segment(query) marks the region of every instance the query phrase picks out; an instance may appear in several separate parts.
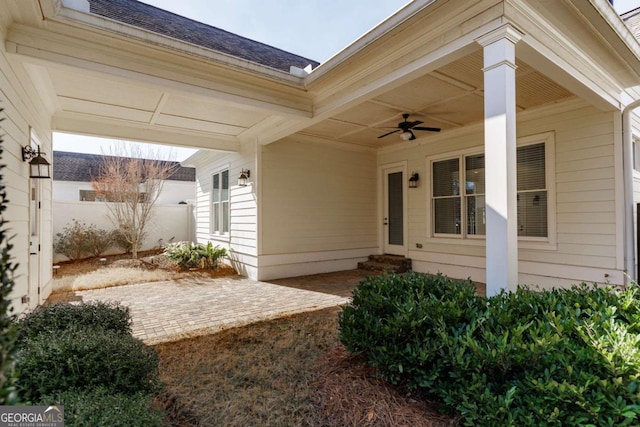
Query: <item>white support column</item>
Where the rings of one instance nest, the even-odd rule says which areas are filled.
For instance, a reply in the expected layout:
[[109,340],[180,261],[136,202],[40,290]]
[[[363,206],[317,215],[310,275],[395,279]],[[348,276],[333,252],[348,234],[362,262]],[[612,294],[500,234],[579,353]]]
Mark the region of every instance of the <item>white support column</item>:
[[476,40],[484,49],[484,101],[485,117],[484,122],[485,140],[486,236],[486,295],[491,296],[503,290],[515,290],[518,280],[517,194],[516,159],[515,45],[523,36],[508,24]]

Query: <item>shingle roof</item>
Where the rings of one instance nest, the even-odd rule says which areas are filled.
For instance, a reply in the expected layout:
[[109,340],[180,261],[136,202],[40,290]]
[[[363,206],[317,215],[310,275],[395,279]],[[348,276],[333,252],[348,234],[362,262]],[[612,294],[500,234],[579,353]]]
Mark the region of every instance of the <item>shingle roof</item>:
[[310,63],[314,69],[320,63],[265,44],[251,40],[215,27],[198,22],[135,0],[90,0],[90,12],[99,15],[127,24],[217,51],[283,71],[290,72],[290,66],[304,68]]
[[621,15],[621,18],[625,23],[631,32],[636,38],[640,40],[640,8],[636,8]]
[[[53,151],[53,179],[57,181],[68,181],[89,182],[98,175],[102,161],[107,156],[93,154]],[[186,181],[195,182],[195,168],[180,166],[179,162],[168,162],[174,165],[178,166],[175,171],[169,179],[175,181]]]

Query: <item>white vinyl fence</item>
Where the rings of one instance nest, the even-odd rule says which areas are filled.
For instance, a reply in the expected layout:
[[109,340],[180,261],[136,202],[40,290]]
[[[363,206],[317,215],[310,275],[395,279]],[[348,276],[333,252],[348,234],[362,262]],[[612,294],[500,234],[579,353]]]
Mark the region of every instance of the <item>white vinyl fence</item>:
[[[151,220],[147,228],[147,237],[140,250],[146,250],[158,248],[164,243],[183,241],[195,241],[195,228],[194,207],[190,204],[161,204],[154,206]],[[89,225],[94,225],[98,228],[110,231],[116,228],[109,219],[106,203],[102,202],[79,202],[57,201],[53,203],[53,236],[55,242],[57,233],[61,233],[66,225],[71,223],[74,219]],[[54,254],[54,262],[67,259],[59,254]],[[113,248],[106,254],[119,252],[119,248]]]

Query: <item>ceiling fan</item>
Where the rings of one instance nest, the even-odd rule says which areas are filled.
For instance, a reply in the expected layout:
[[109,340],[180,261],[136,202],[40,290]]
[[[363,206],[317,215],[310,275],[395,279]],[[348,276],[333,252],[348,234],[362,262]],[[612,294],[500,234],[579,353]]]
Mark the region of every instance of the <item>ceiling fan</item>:
[[397,129],[382,135],[377,138],[382,138],[387,136],[398,132],[402,132],[400,135],[401,139],[410,141],[417,139],[413,132],[414,130],[436,132],[440,132],[440,128],[431,127],[427,127],[417,126],[423,123],[422,121],[415,121],[409,122],[408,119],[410,114],[406,113],[402,114],[404,121],[397,124]]

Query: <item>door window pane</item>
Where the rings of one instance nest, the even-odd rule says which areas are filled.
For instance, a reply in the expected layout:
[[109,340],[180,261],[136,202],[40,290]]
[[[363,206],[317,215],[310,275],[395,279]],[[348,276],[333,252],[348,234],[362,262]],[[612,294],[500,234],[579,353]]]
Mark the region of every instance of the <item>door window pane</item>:
[[398,245],[403,245],[403,229],[403,176],[402,172],[398,172],[388,174],[388,216],[388,240],[389,244]]

